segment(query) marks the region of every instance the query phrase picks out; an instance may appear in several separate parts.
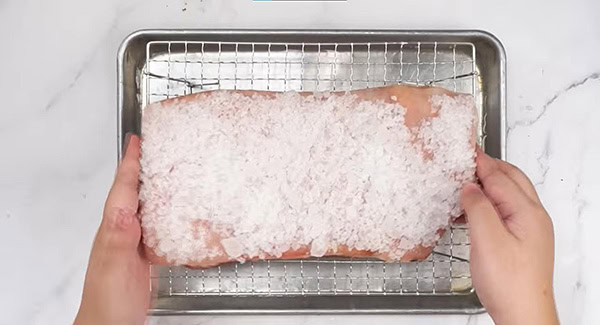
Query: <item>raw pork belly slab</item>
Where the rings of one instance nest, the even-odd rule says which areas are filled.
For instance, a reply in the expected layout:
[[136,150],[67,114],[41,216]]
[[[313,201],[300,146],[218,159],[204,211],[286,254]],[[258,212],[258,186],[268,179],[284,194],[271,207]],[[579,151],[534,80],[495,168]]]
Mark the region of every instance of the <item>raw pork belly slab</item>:
[[141,192],[143,237],[147,255],[153,263],[205,268],[228,262],[264,259],[289,259],[327,256],[372,257],[388,261],[408,261],[426,258],[453,219],[461,215],[459,192],[464,183],[474,181],[476,113],[473,97],[436,88],[393,86],[340,93],[283,93],[248,91],[219,91],[205,92],[154,103],[144,109],[142,124]]

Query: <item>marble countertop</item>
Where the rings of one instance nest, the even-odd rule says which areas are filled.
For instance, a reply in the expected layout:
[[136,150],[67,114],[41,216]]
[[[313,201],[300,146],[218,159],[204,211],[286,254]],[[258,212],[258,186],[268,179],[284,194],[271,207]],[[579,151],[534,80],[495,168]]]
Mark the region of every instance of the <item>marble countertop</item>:
[[[600,259],[596,257],[600,239],[596,232],[600,227],[600,171],[600,146],[594,143],[600,133],[600,2],[594,0],[524,1],[511,0],[490,2],[474,0],[446,1],[349,0],[345,2],[258,2],[250,0],[115,0],[93,1],[59,0],[2,0],[0,4],[0,59],[2,70],[0,81],[4,101],[0,108],[0,233],[1,324],[65,324],[71,322],[78,307],[89,251],[116,164],[116,55],[119,44],[130,33],[141,28],[305,28],[328,29],[485,29],[500,38],[506,49],[508,61],[508,160],[525,170],[534,182],[555,224],[556,238],[555,292],[560,318],[564,324],[600,324],[600,314],[592,307],[600,304]],[[243,318],[243,324],[359,324],[374,320],[379,324],[403,323],[492,324],[488,315],[469,316],[256,316]],[[149,324],[238,324],[242,319],[234,317],[153,317]]]

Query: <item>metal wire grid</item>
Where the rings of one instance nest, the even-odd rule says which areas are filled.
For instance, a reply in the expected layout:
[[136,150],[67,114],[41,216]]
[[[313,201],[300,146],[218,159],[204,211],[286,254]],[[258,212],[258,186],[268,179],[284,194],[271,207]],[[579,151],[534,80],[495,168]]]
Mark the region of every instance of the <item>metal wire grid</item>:
[[[417,42],[357,43],[285,43],[177,42],[157,41],[148,43],[146,62],[141,78],[142,108],[152,102],[206,90],[231,89],[282,91],[342,91],[383,86],[395,84],[432,85],[471,94],[475,97],[481,117],[481,91],[475,59],[475,47],[469,43]],[[225,265],[206,270],[196,270],[179,267],[152,266],[153,290],[160,296],[191,295],[256,296],[301,295],[457,295],[470,293],[472,289],[468,264],[469,244],[467,229],[463,224],[455,224],[440,240],[432,255],[424,261],[405,263],[385,263],[377,260],[328,258],[283,261],[277,260]],[[479,126],[479,140],[482,145],[485,141],[485,115]]]

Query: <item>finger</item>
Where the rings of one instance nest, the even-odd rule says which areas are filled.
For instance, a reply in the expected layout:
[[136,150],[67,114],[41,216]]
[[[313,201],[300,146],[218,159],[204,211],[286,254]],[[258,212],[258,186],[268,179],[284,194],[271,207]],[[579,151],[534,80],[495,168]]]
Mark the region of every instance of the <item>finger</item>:
[[135,135],[131,135],[129,139],[128,144],[125,150],[125,154],[117,170],[115,179],[107,200],[105,209],[122,209],[131,210],[137,213],[138,205],[138,190],[140,166],[139,160],[140,156],[140,142],[139,137]]
[[461,203],[466,215],[470,235],[473,245],[480,245],[484,246],[488,243],[500,243],[508,233],[502,220],[491,202],[477,185],[472,183],[467,183],[463,188],[461,194]]
[[538,203],[541,203],[540,199],[531,180],[526,176],[526,174],[517,167],[505,161],[500,160],[496,160],[499,168],[521,188],[530,199]]
[[[526,174],[517,167],[513,165],[508,162],[497,159],[494,159],[496,163],[498,168],[504,173],[514,182],[521,188],[530,199],[536,202],[541,203],[534,186]],[[477,145],[477,156],[482,155],[486,155],[481,148]]]
[[524,209],[531,206],[533,202],[517,184],[502,171],[497,160],[491,157],[478,149],[476,161],[477,167],[477,175],[483,187],[483,190],[498,210],[503,218],[507,218]]
[[119,250],[129,253],[137,254],[141,238],[141,225],[136,212],[131,210],[116,208],[105,212],[105,216],[99,228],[94,249],[106,250],[115,253]]
[[136,248],[139,243],[141,235],[140,224],[137,214],[139,203],[138,188],[140,163],[139,165],[140,149],[140,138],[132,134],[127,142],[125,150],[125,154],[117,170],[116,177],[107,199],[104,211],[103,220],[98,233],[97,242],[102,246],[110,245],[112,247]]
[[140,141],[139,136],[131,134],[126,142],[125,154],[119,166],[115,180],[115,184],[123,187],[130,191],[134,191],[137,193],[138,189],[140,165],[139,161],[140,157]]

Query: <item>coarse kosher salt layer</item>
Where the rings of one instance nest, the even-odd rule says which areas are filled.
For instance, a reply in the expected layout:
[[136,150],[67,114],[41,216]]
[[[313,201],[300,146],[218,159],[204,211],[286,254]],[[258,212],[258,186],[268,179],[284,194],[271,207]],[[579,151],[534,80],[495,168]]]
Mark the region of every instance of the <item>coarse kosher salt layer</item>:
[[244,261],[251,258],[280,257],[286,251],[309,247],[311,256],[322,256],[345,244],[348,248],[382,253],[396,261],[417,245],[432,246],[439,238],[438,230],[448,227],[451,219],[460,216],[459,193],[463,183],[474,180],[475,158],[473,136],[475,113],[473,98],[467,95],[456,96],[436,95],[429,100],[436,117],[424,120],[419,127],[409,128],[404,125],[405,108],[398,104],[361,100],[354,94],[307,96],[291,93],[246,96],[237,92],[217,91],[204,94],[193,101],[183,98],[152,104],[144,109],[143,119],[140,198],[142,202],[142,221],[145,244],[173,264],[183,264],[225,254],[232,260]]

